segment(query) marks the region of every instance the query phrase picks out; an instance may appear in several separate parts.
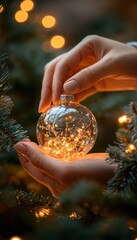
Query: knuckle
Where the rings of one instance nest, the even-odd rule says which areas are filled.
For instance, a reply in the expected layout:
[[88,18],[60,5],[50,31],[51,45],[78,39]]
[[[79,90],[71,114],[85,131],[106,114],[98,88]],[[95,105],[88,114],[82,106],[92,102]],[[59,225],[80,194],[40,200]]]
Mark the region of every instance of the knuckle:
[[34,156],[30,156],[32,157],[30,158],[32,162],[32,164],[39,168],[41,164],[39,163],[41,163],[40,158],[37,157],[39,156],[32,155]]
[[59,61],[56,65],[56,72],[58,72],[58,73],[62,72],[62,69],[64,72],[64,69],[68,69],[66,61],[63,59]]
[[[87,68],[85,68],[84,71],[84,75],[88,82],[92,79],[90,78],[93,77],[93,70],[89,67]],[[86,82],[85,81],[85,83],[86,83]]]
[[90,41],[95,42],[96,42],[101,38],[97,35],[88,35],[82,40],[85,42],[92,42]]
[[63,59],[59,61],[56,65],[56,69],[58,70],[62,68],[65,64],[64,60]]
[[50,67],[50,63],[47,63],[44,67],[44,72],[46,72]]

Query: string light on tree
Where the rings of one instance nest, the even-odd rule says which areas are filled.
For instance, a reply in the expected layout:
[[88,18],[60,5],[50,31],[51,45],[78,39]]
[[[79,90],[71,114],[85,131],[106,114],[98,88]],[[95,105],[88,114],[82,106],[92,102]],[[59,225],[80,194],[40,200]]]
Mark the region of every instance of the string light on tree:
[[50,214],[50,210],[51,212],[50,208],[40,208],[42,209],[38,209],[35,213],[36,218],[39,218],[37,219],[42,218],[49,216]]
[[72,219],[77,219],[78,217],[78,216],[76,212],[72,212],[69,217]]
[[17,236],[13,236],[8,240],[23,240],[21,237]]
[[126,115],[123,115],[118,118],[118,122],[121,124],[128,123],[130,122],[130,118]]
[[131,153],[136,150],[136,146],[130,143],[131,144],[128,144],[126,151],[126,153]]
[[93,114],[84,106],[78,103],[74,102],[73,95],[66,94],[62,94],[60,98],[60,104],[50,107],[46,112],[41,114],[37,124],[37,138],[39,143],[43,148],[48,155],[67,161],[72,161],[85,155],[93,146],[95,142],[97,135],[97,125],[96,120]]
[[42,25],[46,28],[51,28],[55,25],[56,21],[55,17],[49,15],[45,16],[42,20]]
[[1,14],[4,10],[4,9],[3,5],[0,5],[0,12]]
[[65,38],[63,36],[59,35],[56,35],[52,37],[50,41],[51,46],[56,49],[60,49],[60,48],[64,47],[65,43]]
[[25,0],[21,2],[20,7],[22,11],[29,11],[33,9],[34,7],[34,2],[31,0]]
[[16,12],[15,15],[15,20],[20,23],[21,23],[25,22],[28,18],[28,13],[24,11],[20,10]]

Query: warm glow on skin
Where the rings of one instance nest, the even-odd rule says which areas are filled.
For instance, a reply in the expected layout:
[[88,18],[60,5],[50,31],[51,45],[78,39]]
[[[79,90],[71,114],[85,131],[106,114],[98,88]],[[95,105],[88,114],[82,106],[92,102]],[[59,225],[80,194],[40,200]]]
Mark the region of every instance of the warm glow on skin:
[[52,16],[45,16],[42,20],[42,25],[46,28],[51,28],[55,25],[56,21],[56,19]]
[[62,48],[65,44],[65,41],[64,37],[63,37],[59,35],[55,35],[57,36],[52,37],[50,42],[52,47],[56,49]]
[[29,11],[33,9],[34,7],[34,2],[30,0],[25,0],[20,4],[20,8],[24,11]]
[[21,10],[19,10],[19,11],[15,13],[15,20],[20,23],[21,23],[25,22],[28,18],[28,13]]
[[4,9],[2,5],[0,5],[0,13],[2,13]]

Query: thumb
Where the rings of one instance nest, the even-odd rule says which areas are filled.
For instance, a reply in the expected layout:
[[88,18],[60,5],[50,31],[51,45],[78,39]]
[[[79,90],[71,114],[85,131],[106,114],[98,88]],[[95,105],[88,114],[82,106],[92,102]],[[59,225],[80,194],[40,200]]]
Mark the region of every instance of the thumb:
[[110,77],[110,74],[112,77],[112,72],[113,60],[111,59],[107,56],[106,56],[101,59],[101,60],[94,64],[86,68],[85,68],[76,74],[65,82],[63,87],[65,91],[65,92],[74,94],[85,90],[93,86],[99,81]]

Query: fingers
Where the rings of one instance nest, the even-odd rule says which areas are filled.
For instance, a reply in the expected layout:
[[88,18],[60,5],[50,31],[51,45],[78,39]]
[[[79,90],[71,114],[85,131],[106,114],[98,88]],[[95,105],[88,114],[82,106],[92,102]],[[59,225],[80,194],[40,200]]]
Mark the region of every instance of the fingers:
[[89,56],[92,61],[94,57],[95,58],[94,46],[93,46],[94,44],[91,37],[90,39],[85,38],[85,39],[81,41],[78,45],[68,52],[58,63],[54,72],[53,79],[52,92],[53,90],[53,102],[55,102],[59,101],[59,97],[62,92],[64,82],[67,80],[69,72],[70,71],[78,65],[84,60],[87,59],[89,60]]
[[[86,90],[92,86],[104,76],[108,73],[108,64],[104,64],[108,62],[103,62],[105,60],[103,57],[108,51],[108,46],[104,45],[104,39],[100,37],[94,36],[88,36],[80,42],[80,43],[67,53],[60,56],[55,59],[48,64],[46,66],[43,81],[41,94],[41,98],[39,108],[39,112],[45,111],[49,106],[51,102],[51,97],[54,103],[59,101],[60,94],[64,91],[74,94]],[[102,44],[103,45],[99,44],[101,39]],[[99,60],[101,60],[97,63],[94,63]],[[74,77],[69,78],[70,75]],[[79,68],[81,66],[83,70]],[[65,81],[68,81],[64,84],[64,83]],[[70,74],[73,73],[74,71],[74,74]]]
[[[107,76],[107,79],[116,80],[121,78],[119,77],[129,76],[134,71],[128,72],[127,66],[129,62],[129,53],[132,60],[134,49],[119,42],[97,36],[88,36],[80,42],[80,43],[67,53],[60,56],[55,59],[48,64],[45,69],[44,77],[42,87],[41,98],[39,107],[39,111],[45,111],[50,104],[52,99],[54,103],[59,101],[60,94],[64,91],[71,94],[75,94],[75,99],[82,100],[88,96],[95,93],[97,91],[106,91],[126,89],[126,86],[123,86],[123,81],[121,86],[119,89],[120,83],[115,87],[114,81],[105,81]],[[100,82],[107,84],[100,88],[99,85]],[[130,86],[126,83],[129,90]],[[134,90],[134,82],[132,88]]]
[[49,176],[61,182],[61,180],[60,180],[62,175],[65,171],[65,165],[68,163],[58,160],[60,159],[55,159],[45,154],[45,152],[36,144],[32,142],[25,142],[21,141],[23,142],[19,142],[14,146],[16,150],[16,151],[24,155],[35,167],[39,169],[45,173]]
[[41,97],[39,105],[39,109],[38,110],[39,112],[43,112],[50,106],[52,98],[52,82],[54,71],[56,65],[65,54],[63,54],[59,56],[53,60],[48,64],[45,67],[44,75],[42,84]]
[[102,81],[107,75],[107,78],[110,77],[111,73],[110,72],[110,67],[112,63],[112,61],[109,61],[109,53],[98,62],[89,67],[85,68],[76,74],[71,78],[66,81],[63,87],[64,87],[64,90],[68,93],[74,94],[79,93],[92,87],[93,86],[94,86],[100,81]]
[[57,198],[58,197],[60,193],[65,191],[65,187],[59,183],[54,179],[50,177],[43,172],[38,169],[35,167],[33,165],[27,158],[18,152],[17,153],[17,154],[22,166],[26,172],[41,184],[47,187],[50,191],[53,196]]
[[136,79],[124,79],[124,77],[123,76],[121,80],[120,77],[117,79],[109,78],[108,80],[107,78],[103,80],[98,82],[93,86],[81,92],[75,94],[74,97],[74,98],[76,102],[80,102],[87,98],[88,97],[98,92],[105,92],[122,91],[126,89],[129,90],[136,90],[137,88],[137,86]]

